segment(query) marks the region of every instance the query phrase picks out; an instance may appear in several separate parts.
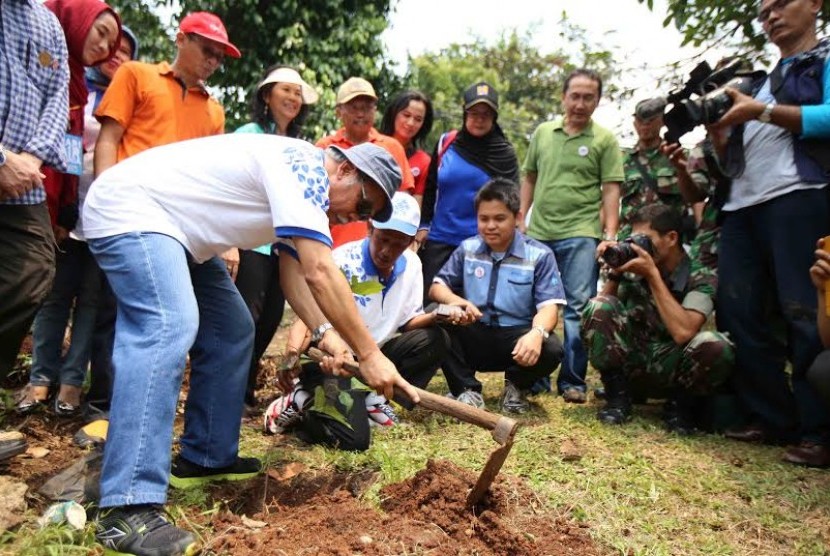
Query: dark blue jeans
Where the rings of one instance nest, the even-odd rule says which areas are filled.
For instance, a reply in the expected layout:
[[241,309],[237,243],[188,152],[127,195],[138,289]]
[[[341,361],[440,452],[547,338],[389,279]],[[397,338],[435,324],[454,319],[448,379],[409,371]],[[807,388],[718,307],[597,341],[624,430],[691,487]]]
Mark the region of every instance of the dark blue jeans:
[[[52,290],[36,315],[33,331],[33,357],[29,383],[36,386],[49,386],[56,384],[83,386],[89,361],[101,279],[97,265],[86,243],[69,238],[61,243],[56,255],[56,272]],[[67,352],[62,356],[63,340],[71,315],[72,324],[71,343]]]
[[585,378],[587,372],[588,356],[581,339],[581,316],[589,300],[597,295],[598,267],[596,257],[597,239],[586,237],[572,238],[545,242],[553,251],[560,273],[565,293],[567,304],[564,308],[564,355],[557,381],[558,393],[562,393],[568,388],[575,388],[584,392],[586,388]]
[[[729,334],[736,347],[735,388],[740,400],[753,419],[784,440],[799,438],[819,442],[830,421],[829,415],[806,378],[807,371],[821,350],[816,323],[816,293],[809,276],[817,239],[830,233],[830,212],[827,189],[797,191],[755,206],[726,213],[721,232],[719,249],[717,307],[718,326]],[[792,365],[791,378],[784,372],[788,359]],[[770,326],[777,321],[783,321],[783,327]]]

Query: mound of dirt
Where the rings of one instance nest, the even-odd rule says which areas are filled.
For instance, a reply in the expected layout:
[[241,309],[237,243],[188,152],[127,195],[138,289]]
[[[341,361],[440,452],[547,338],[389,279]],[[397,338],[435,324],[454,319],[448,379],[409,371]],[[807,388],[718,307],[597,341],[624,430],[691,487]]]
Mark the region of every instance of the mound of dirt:
[[235,499],[224,498],[230,491],[214,493],[214,497],[225,499],[228,510],[215,516],[212,523],[215,535],[206,548],[218,554],[248,555],[277,554],[386,555],[390,554],[539,555],[555,554],[596,555],[601,553],[590,539],[585,528],[544,512],[534,494],[517,480],[497,484],[477,508],[465,508],[465,497],[475,480],[475,475],[446,461],[430,461],[425,469],[406,481],[385,487],[381,492],[383,513],[361,502],[358,497],[375,476],[299,474],[284,482],[265,477],[250,483],[243,493],[237,490]]

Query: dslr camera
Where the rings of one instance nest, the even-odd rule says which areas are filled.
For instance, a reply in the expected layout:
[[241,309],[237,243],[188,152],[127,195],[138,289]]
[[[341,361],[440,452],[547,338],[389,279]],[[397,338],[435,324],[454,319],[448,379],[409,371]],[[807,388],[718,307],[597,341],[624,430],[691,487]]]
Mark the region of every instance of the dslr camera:
[[767,75],[762,71],[750,71],[747,63],[740,59],[736,59],[713,71],[705,60],[693,69],[687,82],[667,95],[665,102],[673,106],[665,113],[664,120],[667,129],[664,138],[668,143],[677,143],[681,137],[699,125],[716,123],[731,108],[733,101],[725,90],[728,86],[746,94],[751,94],[753,84]]
[[617,243],[606,248],[602,256],[604,262],[612,268],[617,268],[634,259],[638,256],[631,245],[636,245],[652,255],[654,254],[653,245],[649,236],[645,234],[634,234]]

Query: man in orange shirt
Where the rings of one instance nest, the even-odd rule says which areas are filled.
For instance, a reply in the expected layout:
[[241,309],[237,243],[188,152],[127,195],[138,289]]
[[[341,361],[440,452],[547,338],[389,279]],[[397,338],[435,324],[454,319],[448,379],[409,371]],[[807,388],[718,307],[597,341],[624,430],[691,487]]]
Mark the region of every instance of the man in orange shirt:
[[[387,150],[394,158],[402,170],[402,179],[400,190],[412,194],[414,190],[414,179],[404,149],[398,141],[377,131],[374,126],[378,98],[373,87],[366,79],[352,76],[339,87],[336,97],[336,114],[343,125],[335,134],[324,137],[317,141],[316,146],[323,148],[333,145],[348,149],[356,145],[368,142],[373,143]],[[333,226],[331,230],[334,247],[367,237],[368,229],[365,222],[356,222]]]
[[177,55],[172,65],[167,62],[152,64],[137,62],[127,62],[118,69],[95,114],[101,123],[101,130],[95,148],[94,167],[96,176],[117,162],[149,148],[183,140],[224,133],[224,115],[222,106],[210,96],[205,87],[205,81],[222,65],[225,56],[240,58],[240,51],[229,42],[226,30],[218,16],[208,12],[194,12],[183,18],[176,39]]

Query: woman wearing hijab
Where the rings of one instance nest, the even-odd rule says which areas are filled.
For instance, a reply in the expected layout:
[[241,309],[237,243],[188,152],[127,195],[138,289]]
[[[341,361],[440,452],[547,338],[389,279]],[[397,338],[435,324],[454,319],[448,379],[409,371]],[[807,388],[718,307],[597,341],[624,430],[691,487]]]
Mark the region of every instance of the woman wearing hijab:
[[[279,282],[279,258],[273,250],[271,243],[252,250],[242,250],[239,254],[239,267],[236,279],[236,286],[251,312],[255,325],[255,342],[249,372],[245,401],[249,411],[254,410],[257,404],[255,393],[260,360],[273,337],[282,319],[285,301]],[[275,65],[266,70],[264,78],[259,82],[251,100],[251,117],[253,121],[237,129],[235,133],[267,133],[291,137],[299,137],[302,125],[309,111],[309,106],[318,100],[318,93],[303,80],[297,71],[290,67]]]
[[103,63],[116,54],[121,34],[120,18],[112,8],[100,0],[48,0],[45,4],[57,17],[64,31],[69,55],[70,78],[69,89],[69,107],[66,146],[69,173],[62,173],[50,168],[43,169],[47,200],[57,247],[55,279],[52,290],[35,318],[33,332],[33,358],[29,385],[22,400],[17,405],[17,411],[27,413],[42,406],[55,382],[60,383],[60,390],[55,398],[54,411],[58,416],[73,416],[80,410],[82,387],[85,377],[94,320],[94,311],[75,311],[82,318],[73,320],[71,345],[66,355],[62,357],[63,338],[75,298],[81,289],[83,272],[77,271],[86,251],[84,243],[66,239],[78,220],[77,196],[79,175],[82,168],[82,139],[84,128],[84,109],[87,102],[88,92],[85,80],[84,67]]
[[444,133],[439,140],[430,163],[423,200],[421,224],[416,240],[423,245],[419,253],[423,264],[424,290],[426,296],[434,277],[461,241],[477,234],[477,221],[474,203],[475,195],[482,186],[493,178],[500,177],[518,183],[519,173],[518,161],[514,149],[497,123],[498,109],[498,92],[486,82],[478,82],[464,92],[464,114],[462,130]]

